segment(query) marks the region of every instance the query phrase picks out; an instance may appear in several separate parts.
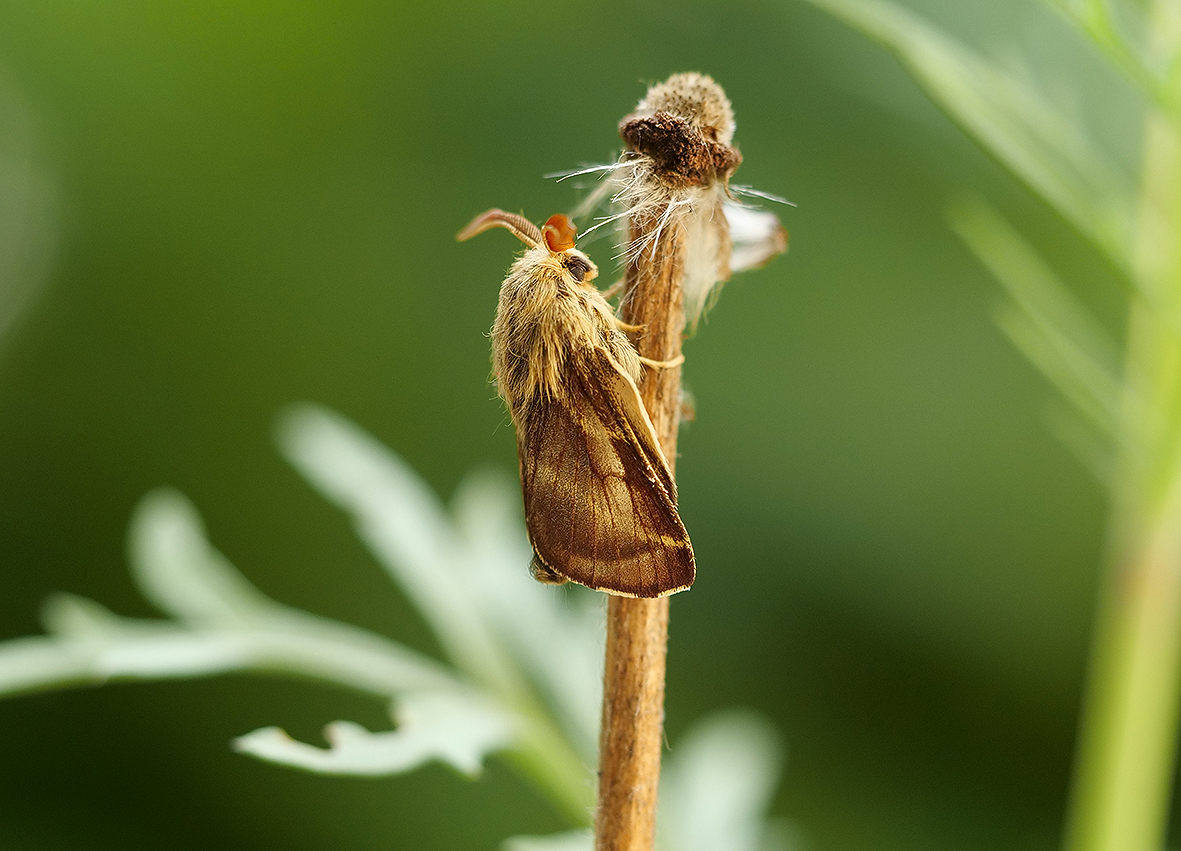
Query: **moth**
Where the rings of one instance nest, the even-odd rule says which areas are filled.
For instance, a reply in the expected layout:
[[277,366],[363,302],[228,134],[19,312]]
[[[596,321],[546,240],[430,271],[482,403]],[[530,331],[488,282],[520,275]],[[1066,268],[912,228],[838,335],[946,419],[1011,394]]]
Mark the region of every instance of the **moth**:
[[493,373],[515,427],[527,530],[533,548],[532,573],[542,583],[557,584],[572,581],[613,594],[636,597],[659,597],[689,588],[695,578],[695,563],[691,543],[678,512],[675,482],[637,387],[644,369],[674,366],[641,358],[625,332],[640,330],[620,322],[605,295],[592,284],[598,267],[574,246],[576,230],[567,215],[553,215],[541,229],[521,216],[493,208],[474,219],[456,238],[465,240],[494,227],[505,227],[528,246],[512,265],[502,285],[492,333]]

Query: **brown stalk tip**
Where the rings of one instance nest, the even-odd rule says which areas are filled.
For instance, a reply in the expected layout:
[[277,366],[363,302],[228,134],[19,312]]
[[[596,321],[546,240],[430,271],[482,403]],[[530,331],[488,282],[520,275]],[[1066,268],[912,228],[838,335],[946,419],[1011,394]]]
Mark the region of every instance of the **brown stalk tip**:
[[669,184],[678,187],[694,185],[706,186],[721,178],[727,178],[741,162],[741,155],[735,148],[721,144],[708,138],[684,119],[665,112],[659,112],[650,117],[626,119],[620,126],[620,134],[632,150],[648,155],[652,159],[656,173]]
[[669,185],[678,188],[693,185],[707,185],[719,179],[726,179],[742,161],[741,154],[731,145],[734,131],[733,109],[722,88],[708,76],[695,73],[676,74],[650,89],[635,111],[620,123],[620,135],[633,151],[645,154],[652,159],[656,174]]

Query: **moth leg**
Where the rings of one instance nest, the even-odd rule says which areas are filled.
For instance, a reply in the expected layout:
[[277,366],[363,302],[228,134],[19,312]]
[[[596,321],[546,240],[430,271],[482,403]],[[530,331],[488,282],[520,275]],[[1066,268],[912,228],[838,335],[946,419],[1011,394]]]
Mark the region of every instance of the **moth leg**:
[[535,552],[530,564],[530,572],[536,580],[544,584],[551,585],[559,585],[567,583],[568,579],[554,571],[543,563]]
[[685,356],[682,354],[673,359],[664,361],[657,361],[639,355],[639,360],[645,365],[653,369],[666,369],[675,367],[681,365],[685,360]]
[[623,331],[631,333],[638,333],[646,330],[646,325],[632,325],[624,322],[617,317],[614,317],[614,323],[616,328]]

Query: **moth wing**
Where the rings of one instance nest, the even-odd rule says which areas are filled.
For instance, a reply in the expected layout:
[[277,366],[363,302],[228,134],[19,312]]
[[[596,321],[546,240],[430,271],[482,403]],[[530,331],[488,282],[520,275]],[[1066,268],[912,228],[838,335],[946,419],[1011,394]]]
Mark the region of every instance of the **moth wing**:
[[528,417],[519,445],[527,527],[535,551],[534,572],[544,582],[562,577],[598,589],[628,596],[658,597],[690,587],[696,575],[692,547],[677,510],[675,484],[636,386],[604,349],[594,349],[579,368],[570,371],[566,397],[541,400]]

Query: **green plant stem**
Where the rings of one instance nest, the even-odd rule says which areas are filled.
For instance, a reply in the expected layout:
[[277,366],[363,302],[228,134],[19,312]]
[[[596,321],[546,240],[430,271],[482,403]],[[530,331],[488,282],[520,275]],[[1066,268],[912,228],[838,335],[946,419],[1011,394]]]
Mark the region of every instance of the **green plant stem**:
[[1100,607],[1091,675],[1086,699],[1067,848],[1071,851],[1141,851],[1163,847],[1176,751],[1178,714],[1178,676],[1181,666],[1181,490],[1175,484],[1165,504],[1146,525],[1135,546],[1130,544],[1109,575]]
[[[1175,330],[1181,295],[1181,132],[1170,117],[1151,109],[1146,127],[1135,265],[1137,284],[1130,311],[1119,473],[1114,492],[1107,570],[1096,617],[1095,633],[1065,845],[1068,851],[1148,851],[1163,848],[1176,758],[1181,687],[1181,342]],[[1153,9],[1154,47],[1172,57],[1181,38],[1181,24],[1173,0],[1157,0]]]

